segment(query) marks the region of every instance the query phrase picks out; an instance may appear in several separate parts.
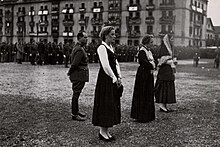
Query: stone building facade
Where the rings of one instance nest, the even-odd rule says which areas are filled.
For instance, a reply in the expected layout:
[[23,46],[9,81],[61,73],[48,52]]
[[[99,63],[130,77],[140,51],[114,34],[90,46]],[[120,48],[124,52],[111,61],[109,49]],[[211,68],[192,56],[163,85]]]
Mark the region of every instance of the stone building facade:
[[160,44],[160,34],[172,32],[174,36],[174,46],[206,46],[206,32],[207,10],[208,0],[2,0],[0,3],[0,40],[1,42],[5,41],[14,43],[20,40],[27,42],[34,40],[38,41],[43,40],[49,42],[72,42],[76,41],[76,36],[79,31],[84,31],[88,33],[90,41],[97,38],[100,30],[103,25],[108,24],[112,25],[116,27],[116,42],[121,44],[138,45],[141,38],[147,34],[153,34],[156,44]]

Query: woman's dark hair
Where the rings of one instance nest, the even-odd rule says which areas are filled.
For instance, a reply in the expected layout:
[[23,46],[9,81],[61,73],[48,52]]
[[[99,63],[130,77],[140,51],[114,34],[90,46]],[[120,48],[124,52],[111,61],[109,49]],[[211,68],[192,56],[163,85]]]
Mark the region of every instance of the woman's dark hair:
[[106,37],[106,35],[108,35],[113,29],[114,31],[114,27],[112,26],[107,26],[103,27],[99,35],[102,40],[105,41]]
[[149,44],[151,40],[152,37],[148,35],[146,36],[144,36],[141,42],[143,45]]

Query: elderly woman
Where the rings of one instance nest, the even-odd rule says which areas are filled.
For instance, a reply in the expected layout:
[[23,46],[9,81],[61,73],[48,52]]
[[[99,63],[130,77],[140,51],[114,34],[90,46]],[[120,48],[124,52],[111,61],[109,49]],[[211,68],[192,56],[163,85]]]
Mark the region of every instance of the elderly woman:
[[159,103],[160,110],[161,112],[165,112],[167,113],[172,111],[167,108],[167,104],[169,104],[176,103],[175,86],[174,79],[175,81],[175,75],[174,77],[175,69],[175,65],[173,61],[173,52],[171,46],[172,37],[169,33],[162,38],[162,40],[161,45],[159,53],[159,59],[158,68],[159,68],[156,82],[155,89],[155,93],[156,103]]
[[152,121],[155,119],[155,114],[154,93],[154,79],[153,72],[155,68],[155,65],[153,56],[150,50],[153,46],[153,41],[151,37],[152,36],[146,36],[142,39],[141,46],[141,47],[138,53],[138,60],[140,65],[139,66],[136,75],[132,102],[131,113],[131,118],[136,119],[136,121],[144,123]]
[[110,142],[116,139],[109,133],[109,128],[114,126],[113,125],[119,124],[121,120],[120,101],[121,93],[118,91],[122,92],[121,74],[119,65],[117,60],[116,57],[114,49],[112,46],[115,40],[115,31],[114,27],[110,26],[106,26],[104,27],[103,27],[100,33],[100,38],[101,36],[102,42],[100,46],[99,46],[97,50],[100,62],[100,69],[98,75],[95,91],[94,106],[93,111],[92,124],[95,126],[99,126],[100,128],[99,136],[100,140],[102,140],[106,142]]

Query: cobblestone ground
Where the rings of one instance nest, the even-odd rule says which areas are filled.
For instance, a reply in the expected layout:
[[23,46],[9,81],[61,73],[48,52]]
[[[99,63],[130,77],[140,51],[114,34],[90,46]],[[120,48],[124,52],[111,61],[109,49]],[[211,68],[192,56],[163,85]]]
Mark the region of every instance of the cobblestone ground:
[[[121,99],[122,109],[122,124],[118,126],[113,131],[119,139],[113,146],[166,146],[216,146],[220,145],[219,125],[220,113],[220,98],[220,74],[219,70],[206,65],[209,61],[203,60],[198,68],[192,67],[192,61],[179,61],[176,76],[176,82],[177,104],[170,106],[177,111],[172,114],[174,115],[162,114],[157,111],[156,116],[157,118],[155,122],[147,124],[138,124],[133,122],[129,117],[131,102],[136,71],[138,63],[120,63],[123,77],[122,81],[125,88]],[[46,109],[52,103],[51,109],[47,109],[49,115],[57,115],[57,119],[61,119],[60,125],[64,124],[69,127],[74,123],[70,120],[70,105],[72,93],[71,84],[66,74],[68,69],[61,65],[32,66],[28,63],[19,64],[13,63],[0,63],[0,122],[1,120],[0,142],[3,142],[3,146],[19,145],[22,146],[89,146],[107,145],[100,143],[97,139],[97,133],[98,129],[93,127],[91,123],[91,117],[93,104],[94,92],[97,74],[99,68],[98,64],[89,64],[90,72],[90,82],[85,85],[80,100],[80,107],[88,113],[88,118],[84,126],[75,122],[73,128],[64,128],[60,126],[52,121],[54,126],[49,127],[45,118],[41,118],[37,124],[35,124],[36,130],[42,136],[29,137],[27,131],[25,131],[25,126],[13,131],[10,129],[16,129],[16,127],[11,125],[13,122],[16,126],[19,121],[8,118],[14,110],[8,110],[6,106],[12,107],[16,109],[15,104],[10,103],[10,99],[20,98],[25,100],[17,104],[20,108],[22,103],[27,102],[25,98],[31,99],[30,103],[34,103],[36,98],[37,103],[44,104],[49,103],[41,108]],[[22,134],[23,131],[23,140],[17,138],[17,144],[13,139]],[[31,110],[31,114],[35,111],[43,112],[45,115],[41,117],[47,117],[44,110]],[[48,134],[48,130],[56,125],[56,129],[53,129]],[[55,110],[64,114],[52,114]],[[35,132],[29,130],[29,136]],[[64,123],[64,117],[69,119]],[[47,127],[43,129],[38,128],[42,126]],[[34,127],[28,126],[28,128],[34,129]],[[27,120],[32,118],[28,115]],[[13,133],[11,136],[6,133]],[[31,105],[34,109],[36,105]],[[53,131],[57,129],[61,132]],[[156,104],[156,110],[159,108]],[[60,103],[63,107],[58,106]],[[20,111],[16,110],[19,115]],[[24,119],[21,118],[23,124]],[[48,141],[49,137],[52,141]],[[86,129],[82,129],[86,126]],[[81,131],[85,133],[79,133]],[[7,128],[9,126],[12,128]]]

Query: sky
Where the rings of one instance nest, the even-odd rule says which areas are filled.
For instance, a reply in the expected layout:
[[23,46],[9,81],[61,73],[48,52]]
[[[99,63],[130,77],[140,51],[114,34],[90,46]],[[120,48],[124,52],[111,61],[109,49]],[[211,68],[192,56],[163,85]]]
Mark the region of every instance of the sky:
[[220,26],[220,0],[208,0],[209,2],[208,1],[208,6],[207,17],[210,17],[212,20],[213,25],[216,26]]

